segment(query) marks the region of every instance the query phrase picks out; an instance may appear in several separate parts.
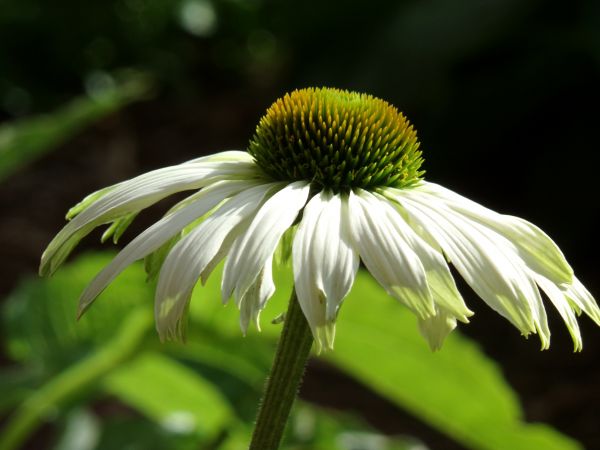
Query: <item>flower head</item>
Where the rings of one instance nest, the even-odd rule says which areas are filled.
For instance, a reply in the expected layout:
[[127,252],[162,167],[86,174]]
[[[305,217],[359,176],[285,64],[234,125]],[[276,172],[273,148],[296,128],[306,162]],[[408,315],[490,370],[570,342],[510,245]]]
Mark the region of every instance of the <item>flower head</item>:
[[91,194],[67,213],[70,222],[55,237],[42,256],[40,274],[52,274],[82,238],[99,225],[110,224],[102,238],[116,241],[141,210],[178,191],[194,191],[191,195],[173,207],[165,216],[130,242],[90,284],[79,299],[81,315],[107,285],[132,262],[145,257],[151,274],[159,272],[155,303],[157,329],[162,339],[182,337],[191,292],[199,279],[205,281],[219,262],[225,260],[221,289],[225,303],[232,295],[240,311],[240,321],[244,333],[251,321],[258,325],[259,314],[276,289],[271,275],[276,249],[291,250],[296,295],[319,346],[333,347],[336,316],[352,286],[360,261],[387,292],[417,315],[420,330],[433,349],[438,349],[450,331],[473,314],[466,306],[449,269],[450,262],[470,286],[488,305],[511,322],[524,336],[537,332],[545,349],[549,346],[550,334],[540,288],[557,309],[571,333],[577,351],[582,345],[576,316],[583,311],[600,325],[600,309],[591,295],[578,280],[556,244],[536,226],[520,218],[498,214],[443,187],[423,180],[422,159],[415,131],[402,114],[385,101],[364,94],[325,88],[297,90],[276,101],[262,118],[246,152],[228,151],[147,173]]
[[254,137],[250,142],[248,151],[263,170],[272,177],[284,181],[310,181],[317,189],[346,190],[356,188],[371,189],[383,186],[406,187],[416,183],[424,172],[419,171],[422,161],[415,130],[397,109],[385,101],[368,95],[334,89],[305,89],[293,92],[276,101],[267,111],[258,126]]

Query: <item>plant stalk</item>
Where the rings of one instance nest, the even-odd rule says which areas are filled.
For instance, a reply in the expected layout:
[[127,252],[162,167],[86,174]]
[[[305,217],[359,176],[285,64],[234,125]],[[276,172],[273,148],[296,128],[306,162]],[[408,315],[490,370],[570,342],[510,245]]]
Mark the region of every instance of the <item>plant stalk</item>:
[[313,340],[312,333],[298,302],[294,288],[292,292],[281,335],[261,403],[251,441],[250,450],[275,450],[279,448],[288,418],[299,389]]

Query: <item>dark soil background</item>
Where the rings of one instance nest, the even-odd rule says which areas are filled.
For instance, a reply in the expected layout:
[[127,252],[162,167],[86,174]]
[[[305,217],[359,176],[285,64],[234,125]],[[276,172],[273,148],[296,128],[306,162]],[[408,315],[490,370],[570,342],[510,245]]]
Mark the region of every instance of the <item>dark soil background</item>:
[[[152,77],[155,87],[151,96],[98,121],[51,152],[0,183],[0,294],[5,297],[21,278],[35,273],[43,248],[63,224],[65,211],[92,190],[155,168],[225,149],[244,149],[264,109],[285,91],[304,86],[333,86],[371,93],[397,105],[418,128],[428,177],[500,212],[521,216],[539,225],[560,245],[581,280],[598,299],[600,295],[598,271],[598,183],[600,47],[600,4],[592,0],[576,2],[507,1],[353,2],[198,2],[213,8],[212,29],[184,18],[187,2],[167,2],[161,7],[146,1],[62,1],[55,9],[38,0],[7,0],[0,13],[0,120],[11,121],[49,112],[75,96],[90,93],[90,83],[100,75],[116,78],[123,68],[134,68]],[[574,355],[569,335],[556,312],[549,307],[552,347],[541,353],[536,337],[527,340],[462,285],[467,302],[477,315],[460,330],[479,342],[485,352],[499,363],[522,400],[527,420],[548,423],[592,449],[600,447],[600,329],[585,317],[580,318],[585,351]],[[433,448],[461,448],[320,362],[312,363],[301,394],[307,399],[336,408],[357,410],[381,431],[416,435]],[[134,236],[159,214],[152,210],[135,222],[124,238]],[[82,248],[98,247],[97,239],[85,239]]]

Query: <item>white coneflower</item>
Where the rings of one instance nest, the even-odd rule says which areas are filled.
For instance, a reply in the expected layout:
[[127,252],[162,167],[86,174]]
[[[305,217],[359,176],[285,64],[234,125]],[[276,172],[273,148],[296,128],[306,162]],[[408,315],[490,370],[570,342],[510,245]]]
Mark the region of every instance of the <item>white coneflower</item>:
[[537,332],[544,348],[548,348],[550,335],[540,289],[545,292],[564,320],[579,351],[582,343],[576,317],[582,310],[600,325],[600,310],[589,292],[577,279],[558,247],[542,230],[520,218],[498,214],[451,191],[422,179],[421,154],[415,132],[403,115],[385,101],[364,94],[325,88],[297,90],[276,101],[262,118],[247,151],[228,151],[148,173],[91,194],[68,213],[69,223],[56,236],[42,256],[40,274],[53,273],[83,236],[99,225],[112,223],[103,237],[117,240],[139,211],[178,191],[196,190],[126,246],[91,283],[80,299],[80,314],[121,271],[135,261],[149,256],[162,264],[156,294],[156,324],[161,338],[180,337],[193,288],[199,279],[205,281],[220,260],[226,259],[221,285],[224,302],[233,296],[240,311],[243,331],[252,320],[258,324],[258,315],[274,292],[272,267],[277,246],[291,247],[296,295],[318,345],[332,348],[336,319],[341,303],[351,289],[360,261],[390,295],[413,311],[430,346],[436,350],[458,321],[466,322],[471,314],[457,289],[447,262],[452,264],[471,287],[489,306],[513,323],[524,336]]

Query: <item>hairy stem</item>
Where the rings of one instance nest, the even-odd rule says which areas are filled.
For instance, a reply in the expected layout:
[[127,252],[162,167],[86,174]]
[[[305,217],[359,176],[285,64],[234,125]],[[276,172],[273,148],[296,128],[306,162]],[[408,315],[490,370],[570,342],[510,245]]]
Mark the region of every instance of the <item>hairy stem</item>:
[[300,307],[293,289],[285,319],[284,325],[273,363],[260,406],[249,450],[275,450],[279,447],[290,412],[298,391],[312,344],[313,338],[308,324]]

